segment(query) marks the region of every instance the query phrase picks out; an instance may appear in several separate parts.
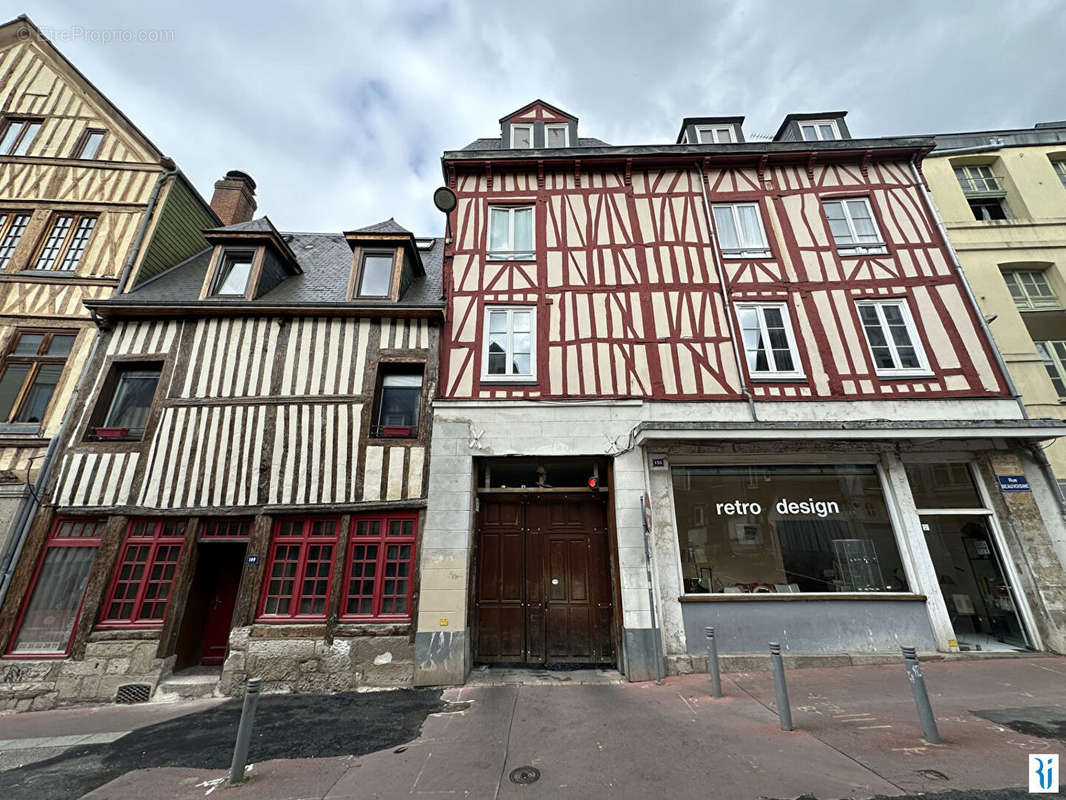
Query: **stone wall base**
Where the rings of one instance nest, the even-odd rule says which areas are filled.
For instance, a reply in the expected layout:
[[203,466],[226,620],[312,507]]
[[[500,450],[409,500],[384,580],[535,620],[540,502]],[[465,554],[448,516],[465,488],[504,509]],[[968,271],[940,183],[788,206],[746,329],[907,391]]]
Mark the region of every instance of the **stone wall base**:
[[252,635],[252,627],[236,628],[230,633],[229,652],[222,671],[221,690],[224,695],[240,695],[248,678],[255,676],[261,678],[263,692],[314,692],[345,691],[363,688],[392,688],[413,686],[414,648],[408,636],[337,636],[330,642],[320,638],[286,638],[281,628],[277,637],[266,635]]

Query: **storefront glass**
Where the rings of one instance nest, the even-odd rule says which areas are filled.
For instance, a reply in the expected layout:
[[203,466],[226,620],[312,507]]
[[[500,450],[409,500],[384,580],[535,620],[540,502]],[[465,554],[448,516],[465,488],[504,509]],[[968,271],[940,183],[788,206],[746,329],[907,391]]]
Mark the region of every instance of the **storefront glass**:
[[908,587],[877,471],[872,465],[800,465],[792,466],[685,466],[673,468],[674,496],[685,593],[906,592]]
[[920,509],[944,509],[955,508],[974,509],[981,508],[983,504],[977,490],[968,464],[964,462],[941,462],[937,463],[907,464],[906,470],[916,507]]

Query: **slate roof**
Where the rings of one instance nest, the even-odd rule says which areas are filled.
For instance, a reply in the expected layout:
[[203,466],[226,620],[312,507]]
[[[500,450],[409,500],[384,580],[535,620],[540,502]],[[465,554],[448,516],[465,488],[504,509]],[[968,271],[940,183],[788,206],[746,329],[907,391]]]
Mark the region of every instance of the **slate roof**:
[[346,307],[380,306],[401,307],[434,306],[443,308],[441,279],[444,244],[443,239],[434,237],[418,237],[434,243],[430,249],[419,251],[427,274],[416,279],[399,301],[353,301],[345,298],[353,259],[351,248],[342,233],[281,232],[303,270],[303,274],[291,275],[270,291],[251,301],[239,300],[199,299],[211,258],[212,248],[207,249],[156,277],[121,295],[92,303],[93,307],[104,309],[110,306],[199,306],[207,308],[242,306],[280,306],[331,305]]
[[396,223],[395,219],[390,217],[389,219],[381,222],[351,231],[351,233],[375,233],[398,234],[410,234],[411,232],[400,225]]
[[268,218],[264,216],[259,218],[253,219],[245,222],[237,223],[227,226],[221,226],[210,230],[209,232],[247,232],[268,233],[275,232],[276,230]]
[[[509,148],[503,147],[502,137],[498,136],[493,138],[480,138],[460,149],[467,151],[504,150]],[[589,137],[578,137],[578,147],[608,147],[608,144],[598,139]],[[539,148],[538,150],[544,150],[552,148]]]

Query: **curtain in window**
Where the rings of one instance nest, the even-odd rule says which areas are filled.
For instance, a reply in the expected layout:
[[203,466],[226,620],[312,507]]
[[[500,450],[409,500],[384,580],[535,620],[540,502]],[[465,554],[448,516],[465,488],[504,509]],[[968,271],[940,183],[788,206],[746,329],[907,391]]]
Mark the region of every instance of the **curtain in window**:
[[722,250],[736,250],[740,249],[740,244],[734,222],[731,208],[727,207],[715,207],[713,210],[720,243]]
[[105,425],[107,427],[127,428],[131,430],[143,430],[145,424],[159,377],[159,372],[126,372],[120,377]]
[[47,552],[12,650],[15,653],[65,653],[81,603],[96,547],[52,547]]
[[489,245],[490,252],[504,251],[508,250],[509,209],[503,208],[490,208]]
[[532,208],[523,208],[514,210],[514,224],[515,228],[514,237],[514,250],[520,252],[532,251],[533,247],[533,232],[532,228],[533,218],[533,213]]
[[741,239],[744,247],[750,249],[758,249],[764,247],[759,221],[758,208],[753,205],[737,206],[741,230]]

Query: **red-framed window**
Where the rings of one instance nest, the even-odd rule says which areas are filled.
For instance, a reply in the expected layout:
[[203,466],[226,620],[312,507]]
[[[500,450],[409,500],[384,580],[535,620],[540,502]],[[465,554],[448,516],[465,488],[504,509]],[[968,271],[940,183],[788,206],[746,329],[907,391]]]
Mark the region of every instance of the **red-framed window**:
[[333,563],[341,520],[336,517],[312,517],[308,518],[284,518],[276,521],[273,531],[258,618],[265,621],[310,620],[324,620],[333,576]]
[[7,656],[22,657],[63,656],[68,653],[80,613],[91,568],[105,528],[105,520],[93,518],[59,517],[54,522],[29,588],[8,649]]
[[397,512],[393,513],[360,515],[353,517],[347,562],[345,591],[341,609],[341,618],[349,620],[409,620],[411,616],[413,589],[413,569],[417,528],[417,512]]
[[185,536],[186,521],[178,519],[136,519],[130,523],[112,579],[110,588],[97,627],[102,628],[127,627],[155,627],[162,626]]
[[250,539],[252,524],[252,518],[217,518],[202,520],[199,535],[200,540],[220,540],[241,541]]

